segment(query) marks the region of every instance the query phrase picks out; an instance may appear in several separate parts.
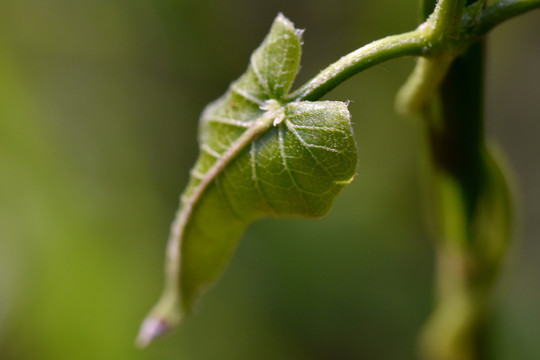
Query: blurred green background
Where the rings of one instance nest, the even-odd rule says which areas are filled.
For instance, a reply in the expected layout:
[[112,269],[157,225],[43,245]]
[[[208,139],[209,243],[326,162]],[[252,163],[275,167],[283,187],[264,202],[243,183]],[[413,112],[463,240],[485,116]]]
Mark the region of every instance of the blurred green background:
[[[201,302],[198,313],[174,334],[141,351],[133,347],[139,323],[161,292],[164,251],[170,223],[197,152],[195,135],[199,113],[205,104],[218,97],[247,66],[249,55],[261,41],[279,10],[306,30],[300,83],[305,81],[335,59],[374,39],[415,28],[418,18],[416,0],[351,1],[147,0],[0,0],[0,360],[83,359],[414,359],[416,334],[430,311],[433,264],[432,249],[423,216],[422,183],[419,156],[422,140],[419,124],[398,117],[393,111],[394,95],[412,67],[414,59],[400,59],[377,67],[355,77],[328,95],[329,100],[350,100],[359,152],[358,177],[338,198],[332,211],[322,220],[266,220],[249,227],[226,274]],[[494,359],[540,359],[540,261],[540,167],[537,160],[540,155],[540,11],[536,11],[502,25],[490,37],[487,89],[488,131],[502,146],[514,166],[518,188],[518,228],[496,296],[490,341]]]

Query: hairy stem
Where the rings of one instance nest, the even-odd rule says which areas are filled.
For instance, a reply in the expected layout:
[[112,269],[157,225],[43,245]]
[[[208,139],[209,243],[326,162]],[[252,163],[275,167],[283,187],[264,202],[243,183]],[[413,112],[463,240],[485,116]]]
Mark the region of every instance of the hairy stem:
[[428,22],[433,28],[433,37],[436,39],[442,39],[445,37],[456,37],[459,32],[461,24],[462,16],[465,6],[465,0],[439,0],[436,5],[433,14],[428,18]]
[[311,101],[319,99],[324,95],[346,80],[358,73],[370,67],[391,59],[409,55],[414,55],[419,56],[423,54],[423,50],[427,43],[422,30],[417,30],[397,35],[389,36],[366,45],[343,57],[323,70],[315,77],[297,90],[286,97],[290,100],[302,101],[305,100]]
[[[421,60],[416,71],[400,97],[398,108],[407,113],[418,113],[429,97],[438,86],[452,60],[472,44],[480,40],[490,30],[497,25],[515,16],[540,7],[540,0],[502,0],[483,10],[478,18],[471,22],[465,22],[463,16],[467,2],[463,0],[440,0],[429,18],[415,30],[405,33],[391,36],[375,41],[356,50],[344,56],[323,70],[319,74],[295,91],[285,97],[287,101],[313,101],[319,99],[343,82],[360,72],[385,61],[405,56],[419,56],[432,59],[428,61]],[[434,8],[426,2],[423,7],[424,11]]]

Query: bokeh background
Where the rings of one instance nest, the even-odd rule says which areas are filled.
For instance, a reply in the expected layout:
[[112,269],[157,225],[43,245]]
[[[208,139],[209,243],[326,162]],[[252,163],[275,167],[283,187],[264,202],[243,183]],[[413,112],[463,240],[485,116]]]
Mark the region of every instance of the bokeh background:
[[[299,0],[295,1],[211,0],[0,0],[0,360],[79,359],[195,359],[414,359],[417,333],[429,313],[432,301],[433,254],[423,215],[420,157],[422,138],[419,125],[393,114],[394,95],[413,66],[413,59],[399,59],[365,71],[329,94],[328,99],[349,100],[359,151],[358,177],[338,198],[332,211],[322,220],[264,220],[249,227],[227,272],[200,304],[197,314],[174,334],[141,351],[133,346],[139,323],[161,292],[164,251],[169,228],[190,168],[197,155],[196,126],[202,107],[225,91],[229,83],[244,71],[250,54],[261,41],[279,10],[306,31],[300,84],[337,58],[374,39],[414,28],[418,23],[417,0]],[[540,42],[540,10],[499,26],[490,37],[487,88],[487,110],[489,135],[501,144],[516,172],[518,225],[515,238],[497,291],[489,340],[494,359],[540,359],[540,242]]]

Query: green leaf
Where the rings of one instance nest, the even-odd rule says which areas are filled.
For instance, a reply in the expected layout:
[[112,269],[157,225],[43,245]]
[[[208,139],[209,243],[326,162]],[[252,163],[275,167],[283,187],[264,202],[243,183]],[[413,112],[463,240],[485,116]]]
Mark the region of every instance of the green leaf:
[[357,160],[349,113],[345,103],[332,101],[286,103],[283,99],[290,89],[298,70],[301,48],[301,33],[283,15],[278,15],[268,35],[252,56],[247,70],[228,90],[224,95],[206,108],[201,116],[199,137],[200,155],[191,173],[190,181],[182,197],[179,211],[172,227],[168,245],[165,290],[160,300],[142,325],[138,340],[139,344],[145,346],[154,338],[167,332],[191,312],[200,294],[212,284],[225,268],[245,228],[255,220],[268,216],[289,217],[320,217],[328,211],[336,195],[354,177]]

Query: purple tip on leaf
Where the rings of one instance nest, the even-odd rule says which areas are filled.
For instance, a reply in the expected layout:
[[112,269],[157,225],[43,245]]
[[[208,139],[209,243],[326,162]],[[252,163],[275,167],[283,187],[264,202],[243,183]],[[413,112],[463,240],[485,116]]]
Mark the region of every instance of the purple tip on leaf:
[[141,326],[139,333],[136,340],[136,345],[141,348],[147,347],[153,340],[168,333],[170,329],[170,324],[163,319],[154,318],[150,317],[150,318],[145,319]]

